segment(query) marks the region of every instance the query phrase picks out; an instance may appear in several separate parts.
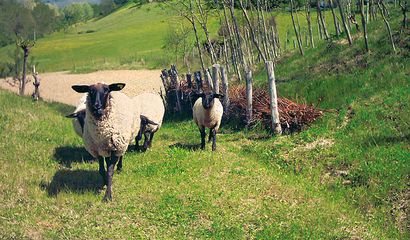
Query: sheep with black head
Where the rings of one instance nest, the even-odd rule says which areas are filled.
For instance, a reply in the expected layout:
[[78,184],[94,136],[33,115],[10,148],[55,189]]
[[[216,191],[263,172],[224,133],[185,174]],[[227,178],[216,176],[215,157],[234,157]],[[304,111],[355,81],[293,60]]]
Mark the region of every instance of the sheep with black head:
[[199,97],[195,102],[193,109],[193,120],[198,127],[201,134],[201,149],[205,149],[205,138],[206,134],[205,131],[205,127],[210,129],[208,142],[212,141],[212,150],[215,151],[216,149],[216,134],[220,127],[223,113],[223,107],[219,99],[219,98],[223,98],[223,94],[209,93],[195,93],[193,97]]
[[[117,169],[121,171],[123,157],[130,143],[136,136],[139,130],[140,122],[140,116],[138,107],[135,101],[119,91],[126,86],[122,83],[117,83],[108,85],[104,83],[98,83],[91,85],[77,85],[71,86],[75,91],[81,93],[88,93],[86,101],[86,109],[84,127],[82,134],[86,150],[99,161],[99,171],[102,176],[107,189],[103,200],[112,200],[112,181],[116,164],[118,163]],[[104,160],[107,166],[107,170],[105,169]]]

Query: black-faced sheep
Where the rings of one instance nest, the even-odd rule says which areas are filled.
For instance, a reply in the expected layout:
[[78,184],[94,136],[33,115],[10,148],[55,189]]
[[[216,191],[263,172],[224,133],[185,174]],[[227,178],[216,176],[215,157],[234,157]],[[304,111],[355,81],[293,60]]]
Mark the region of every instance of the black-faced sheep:
[[151,147],[152,140],[155,134],[161,127],[165,111],[164,103],[160,95],[152,93],[143,93],[135,97],[136,101],[140,107],[139,109],[141,121],[140,129],[138,134],[136,138],[136,146],[139,147],[138,143],[142,138],[143,134],[145,138],[142,150],[145,151],[149,147]]
[[[135,101],[119,91],[126,86],[122,83],[117,83],[108,85],[103,83],[97,83],[92,85],[77,85],[71,86],[75,91],[81,93],[88,93],[86,104],[86,114],[83,134],[83,138],[86,150],[94,157],[98,159],[99,163],[99,171],[102,176],[107,187],[104,200],[112,200],[112,182],[115,166],[118,162],[118,170],[122,169],[122,159],[127,149],[129,144],[135,137],[139,131],[140,121],[140,116]],[[107,167],[107,171],[105,170],[104,161],[104,157]]]
[[210,128],[209,139],[209,143],[212,139],[212,150],[215,151],[216,149],[216,134],[220,126],[223,113],[223,106],[218,98],[222,98],[223,96],[222,94],[206,93],[197,93],[193,95],[199,97],[195,102],[193,109],[193,119],[198,127],[201,134],[201,149],[205,149],[205,138],[206,134],[205,132],[205,128]]
[[72,120],[73,126],[75,131],[78,136],[82,137],[84,128],[85,118],[86,110],[86,106],[87,94],[84,94],[77,105],[77,106],[73,113],[70,114],[65,117],[70,118],[74,119]]

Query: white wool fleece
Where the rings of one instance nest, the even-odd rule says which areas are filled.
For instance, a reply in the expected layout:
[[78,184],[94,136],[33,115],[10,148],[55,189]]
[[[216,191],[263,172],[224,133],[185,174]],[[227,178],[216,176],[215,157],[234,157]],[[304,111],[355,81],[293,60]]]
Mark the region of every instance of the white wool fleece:
[[92,156],[96,157],[98,156],[107,157],[111,156],[112,151],[116,157],[124,155],[130,142],[135,138],[139,130],[140,124],[140,115],[135,103],[135,101],[124,94],[120,92],[111,92],[110,95],[109,104],[107,105],[106,112],[100,120],[95,119],[90,111],[89,107],[86,108],[86,116],[83,137],[86,149]]
[[[77,113],[86,109],[86,102],[88,94],[87,93],[83,94],[83,95],[79,101],[75,110],[73,113]],[[83,130],[80,123],[79,122],[77,118],[73,118],[72,121],[73,126],[75,131],[78,136],[82,137],[83,133]]]
[[158,124],[158,125],[147,124],[145,131],[155,133],[161,127],[165,111],[165,109],[163,101],[160,95],[152,93],[142,93],[133,98],[134,102],[139,106],[139,110],[140,114],[146,117],[150,120]]
[[197,126],[201,129],[202,127],[211,128],[215,127],[215,131],[219,131],[218,130],[220,126],[223,113],[223,107],[219,99],[218,98],[214,98],[214,103],[212,107],[208,109],[204,109],[202,103],[202,98],[198,98],[195,103],[193,107],[193,119]]

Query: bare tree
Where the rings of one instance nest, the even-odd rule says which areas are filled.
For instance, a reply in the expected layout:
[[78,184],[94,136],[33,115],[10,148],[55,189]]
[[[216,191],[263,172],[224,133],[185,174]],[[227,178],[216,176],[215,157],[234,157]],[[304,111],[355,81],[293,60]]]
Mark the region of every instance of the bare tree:
[[367,25],[365,16],[364,7],[364,0],[360,0],[360,7],[361,19],[363,30],[363,34],[365,41],[365,43],[366,51],[369,52],[368,38],[367,31]]
[[329,0],[329,3],[331,10],[333,18],[334,25],[335,29],[336,36],[339,37],[340,33],[339,25],[338,22],[335,11],[333,7],[334,3],[333,5],[333,0]]
[[23,51],[24,55],[23,62],[23,71],[21,79],[20,78],[19,93],[20,95],[24,95],[26,83],[27,83],[26,77],[27,61],[30,51],[31,48],[34,47],[35,43],[36,42],[32,40],[19,38],[16,43]]
[[303,57],[304,53],[300,37],[300,34],[297,27],[296,26],[294,16],[294,5],[293,0],[290,1],[291,9],[291,16],[294,29],[297,40],[298,45],[300,53]]
[[406,0],[400,0],[399,4],[401,8],[403,16],[402,27],[403,29],[406,28],[407,22],[407,18],[408,4]]
[[391,44],[394,52],[396,52],[396,50],[393,37],[392,35],[392,31],[389,23],[386,17],[385,12],[382,7],[382,0],[378,0],[377,4],[380,11],[380,13],[382,17],[388,31]]
[[188,4],[186,0],[179,0],[175,2],[164,2],[169,6],[181,16],[188,20],[191,24],[193,28],[195,36],[196,44],[200,60],[202,70],[205,74],[205,66],[202,53],[198,32],[196,24],[196,20],[197,18],[194,11],[194,7],[192,3],[193,0],[189,0]]
[[345,13],[343,7],[340,2],[340,0],[336,0],[337,3],[340,11],[340,16],[341,14],[342,21],[346,35],[347,39],[348,39],[349,45],[352,45],[353,43],[350,32],[349,28],[347,24],[347,20],[345,16]]
[[313,48],[315,47],[314,42],[312,26],[311,21],[311,17],[310,4],[310,0],[307,0],[305,6],[306,16],[306,20],[307,20],[309,36],[310,42],[311,47]]
[[320,3],[319,0],[315,1],[317,2],[317,9],[320,21],[325,38],[327,41],[330,38],[328,33],[325,20],[320,7]]

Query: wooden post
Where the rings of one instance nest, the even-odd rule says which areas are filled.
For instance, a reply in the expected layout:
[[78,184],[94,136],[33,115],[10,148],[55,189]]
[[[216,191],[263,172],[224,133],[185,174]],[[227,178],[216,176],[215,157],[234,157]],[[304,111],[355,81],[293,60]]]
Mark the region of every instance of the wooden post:
[[168,74],[167,69],[163,69],[161,72],[160,78],[161,77],[164,88],[165,93],[167,92],[169,88],[168,85]]
[[219,93],[219,81],[220,69],[220,65],[218,64],[214,64],[212,67],[212,72],[213,88],[213,92],[215,93]]
[[246,67],[245,71],[246,85],[246,98],[247,102],[246,109],[246,124],[247,126],[251,123],[252,119],[252,97],[253,90],[252,92],[252,72],[250,68],[251,67]]
[[192,75],[189,71],[186,75],[187,85],[188,83],[188,88],[192,89],[193,85],[192,84]]
[[282,133],[281,124],[280,126],[279,112],[277,99],[277,95],[275,79],[274,66],[272,61],[266,61],[265,63],[265,67],[267,71],[269,87],[270,99],[271,121],[272,119],[272,131],[276,134],[280,134]]
[[210,91],[214,91],[213,90],[212,78],[210,73],[209,68],[207,68],[205,74],[205,79],[209,88]]
[[194,78],[196,83],[197,91],[197,92],[201,92],[202,91],[203,83],[202,85],[202,80],[201,71],[196,71],[198,72],[194,72]]
[[39,92],[40,80],[41,80],[40,77],[39,78],[37,71],[36,73],[35,65],[33,65],[33,75],[35,82],[34,80],[33,84],[35,88],[35,90],[32,95],[33,99],[33,100],[38,101],[40,97],[40,90]]
[[227,72],[224,66],[221,66],[220,70],[221,70],[222,89],[224,95],[223,102],[222,102],[224,109],[225,114],[229,106],[229,90],[228,79]]
[[171,79],[173,84],[175,84],[174,90],[175,88],[176,104],[176,111],[179,112],[181,111],[181,106],[179,96],[180,84],[177,70],[175,65],[171,65]]

